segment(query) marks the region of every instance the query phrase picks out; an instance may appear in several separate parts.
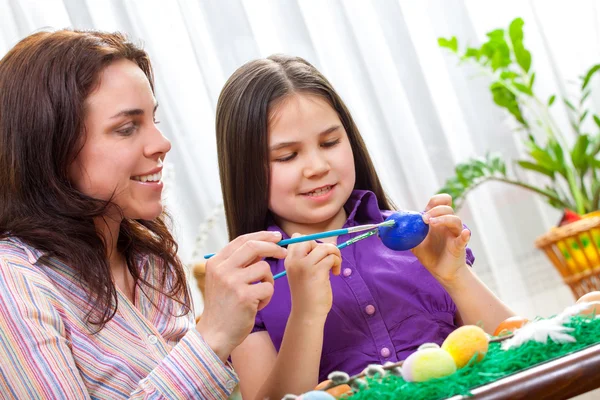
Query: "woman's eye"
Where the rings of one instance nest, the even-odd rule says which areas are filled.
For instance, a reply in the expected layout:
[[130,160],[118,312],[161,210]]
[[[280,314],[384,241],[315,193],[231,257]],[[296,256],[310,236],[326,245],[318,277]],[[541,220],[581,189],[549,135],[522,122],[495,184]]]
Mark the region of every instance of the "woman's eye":
[[137,127],[137,125],[132,123],[127,125],[122,128],[117,130],[116,132],[123,136],[129,136],[132,134],[133,134]]
[[326,148],[335,146],[336,145],[339,143],[340,143],[340,139],[336,139],[331,141],[325,142],[322,145],[322,147],[326,147]]
[[157,119],[156,118],[155,116],[153,119],[154,124],[160,124],[161,121]]
[[286,156],[275,159],[275,161],[280,162],[284,162],[289,161],[296,157],[297,153],[295,152]]

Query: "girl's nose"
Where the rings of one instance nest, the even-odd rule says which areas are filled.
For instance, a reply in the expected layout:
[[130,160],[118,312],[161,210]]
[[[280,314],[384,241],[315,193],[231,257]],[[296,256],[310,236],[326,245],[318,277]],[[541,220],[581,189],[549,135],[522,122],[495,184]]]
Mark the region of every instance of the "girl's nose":
[[315,151],[306,160],[306,164],[304,168],[304,176],[308,178],[322,175],[326,173],[330,170],[330,166],[328,161],[326,157],[319,151]]

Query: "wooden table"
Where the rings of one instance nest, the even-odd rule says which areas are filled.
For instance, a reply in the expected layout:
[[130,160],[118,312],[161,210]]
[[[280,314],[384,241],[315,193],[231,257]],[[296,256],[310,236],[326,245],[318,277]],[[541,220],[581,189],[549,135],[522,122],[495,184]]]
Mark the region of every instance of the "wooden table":
[[600,344],[598,344],[560,358],[511,375],[494,382],[472,390],[473,397],[454,396],[448,400],[484,399],[489,400],[512,399],[567,399],[600,387]]

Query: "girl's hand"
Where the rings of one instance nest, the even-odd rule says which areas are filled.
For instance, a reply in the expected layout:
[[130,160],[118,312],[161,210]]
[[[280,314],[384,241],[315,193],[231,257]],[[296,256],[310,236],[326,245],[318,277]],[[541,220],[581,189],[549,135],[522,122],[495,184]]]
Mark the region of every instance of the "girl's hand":
[[208,344],[222,360],[226,360],[232,350],[240,344],[250,333],[254,324],[257,311],[267,305],[271,298],[274,290],[273,279],[269,264],[262,259],[266,257],[283,258],[288,254],[286,249],[275,244],[282,239],[280,233],[264,231],[243,235],[235,239],[214,256],[207,261],[204,297],[204,309],[200,320],[197,325],[197,329]]
[[[334,245],[330,243],[318,243],[314,241],[307,241],[294,244],[288,246],[288,252],[285,263],[292,299],[292,315],[313,318],[325,318],[332,307],[332,291],[330,281],[330,270],[335,275],[339,275],[341,266],[341,257],[340,250]],[[297,237],[302,235],[295,234],[291,237]]]
[[455,215],[451,206],[452,202],[451,196],[447,194],[437,194],[430,199],[422,219],[431,226],[428,235],[420,245],[411,250],[423,265],[442,283],[450,283],[457,277],[460,270],[466,267],[466,247],[470,237],[470,231],[464,228],[461,219]]

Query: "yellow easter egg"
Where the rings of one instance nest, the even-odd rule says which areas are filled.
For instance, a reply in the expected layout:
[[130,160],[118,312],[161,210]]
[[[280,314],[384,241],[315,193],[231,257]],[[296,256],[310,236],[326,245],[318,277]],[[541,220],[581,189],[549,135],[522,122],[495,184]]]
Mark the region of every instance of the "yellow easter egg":
[[480,327],[473,325],[466,325],[460,327],[451,333],[442,344],[442,349],[447,351],[451,355],[459,369],[468,364],[471,359],[477,355],[475,362],[481,361],[487,352],[489,344],[488,338],[485,332]]
[[457,367],[453,359],[450,354],[442,349],[436,343],[427,343],[420,346],[417,352],[410,355],[403,363],[401,371],[403,379],[408,382],[423,382],[448,376],[456,372]]

